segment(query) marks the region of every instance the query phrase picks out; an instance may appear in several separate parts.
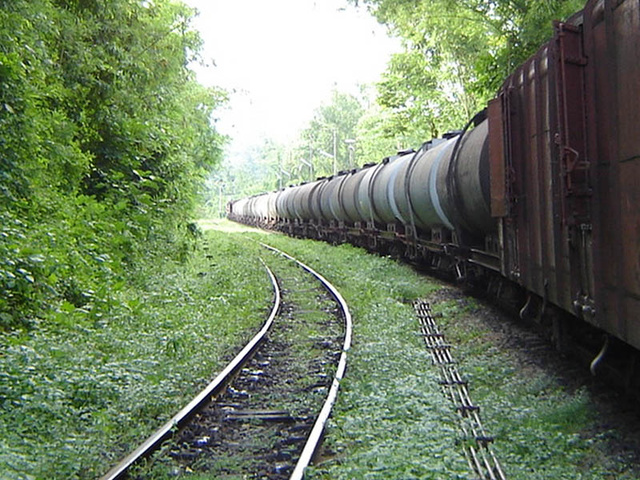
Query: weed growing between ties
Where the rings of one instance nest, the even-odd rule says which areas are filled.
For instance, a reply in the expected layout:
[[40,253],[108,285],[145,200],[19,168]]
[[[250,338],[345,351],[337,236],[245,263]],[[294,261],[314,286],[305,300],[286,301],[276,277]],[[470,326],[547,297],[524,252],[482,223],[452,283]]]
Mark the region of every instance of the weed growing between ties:
[[307,263],[334,283],[349,304],[354,320],[354,339],[348,358],[347,374],[342,383],[333,419],[330,423],[321,464],[311,469],[309,478],[345,479],[362,478],[466,478],[467,467],[455,444],[455,417],[442,398],[430,360],[418,336],[411,302],[437,289],[437,284],[416,274],[412,270],[389,259],[370,255],[359,249],[349,246],[334,247],[320,242],[303,241],[272,235],[266,241]]
[[[205,233],[202,245],[182,264],[151,257],[134,282],[121,289],[103,317],[95,319],[80,307],[59,312],[58,321],[45,329],[7,335],[1,339],[0,372],[0,477],[8,479],[40,478],[57,479],[98,477],[185,404],[259,326],[269,308],[273,293],[258,257],[267,255],[254,240],[266,241],[310,264],[335,284],[349,303],[354,319],[354,337],[347,370],[330,425],[321,462],[309,471],[309,478],[337,479],[444,478],[471,478],[457,442],[459,435],[454,411],[437,384],[437,375],[420,337],[411,302],[419,297],[429,299],[464,374],[469,378],[472,399],[482,407],[481,414],[488,433],[496,438],[494,448],[509,479],[575,478],[590,479],[640,479],[632,464],[611,446],[615,431],[599,429],[588,390],[566,387],[550,369],[539,366],[535,356],[521,357],[522,345],[513,344],[506,323],[477,302],[452,293],[452,289],[415,273],[408,267],[349,246],[335,247],[322,243],[264,234],[226,222]],[[189,478],[207,478],[206,474]]]
[[271,306],[272,290],[266,274],[256,255],[242,256],[246,245],[223,233],[209,231],[185,263],[174,262],[158,256],[150,258],[131,283],[117,293],[118,297],[99,321],[91,320],[90,313],[80,307],[57,313],[58,322],[35,331],[2,336],[0,363],[0,395],[2,402],[0,413],[0,476],[4,479],[44,478],[49,479],[96,478],[144,439],[188,402],[217,372],[264,320]]
[[[233,382],[231,387],[194,418],[173,442],[173,447],[157,454],[139,478],[165,478],[193,472],[206,472],[210,478],[261,478],[288,479],[315,419],[323,404],[335,373],[337,358],[341,352],[343,332],[343,320],[335,315],[335,305],[318,282],[292,262],[263,249],[264,259],[278,279],[282,293],[282,306],[264,343]],[[286,419],[261,418],[250,412],[285,412]]]

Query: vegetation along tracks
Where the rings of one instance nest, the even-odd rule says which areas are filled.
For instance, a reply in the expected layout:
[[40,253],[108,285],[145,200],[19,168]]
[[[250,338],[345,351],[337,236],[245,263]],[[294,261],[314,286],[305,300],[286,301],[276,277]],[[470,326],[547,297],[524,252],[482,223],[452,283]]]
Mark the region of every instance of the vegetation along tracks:
[[351,318],[347,305],[337,290],[319,274],[287,254],[269,246],[262,245],[276,254],[269,262],[277,273],[266,267],[274,288],[274,306],[268,319],[258,333],[205,390],[153,435],[105,476],[103,480],[118,479],[134,471],[137,477],[198,471],[217,476],[248,474],[271,478],[301,478],[318,446],[346,367],[346,354],[351,342]]

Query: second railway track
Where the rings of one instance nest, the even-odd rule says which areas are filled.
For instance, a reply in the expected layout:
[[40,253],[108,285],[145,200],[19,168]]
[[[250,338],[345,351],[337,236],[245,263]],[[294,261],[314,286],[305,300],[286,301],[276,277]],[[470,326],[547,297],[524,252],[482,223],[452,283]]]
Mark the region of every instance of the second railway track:
[[351,343],[351,320],[348,308],[339,293],[321,276],[285,253],[264,245],[274,253],[268,260],[276,298],[274,310],[261,331],[208,387],[176,416],[105,476],[103,480],[132,477],[142,478],[160,473],[172,475],[201,471],[215,477],[264,478],[276,479],[301,478],[316,450],[346,367],[346,353]]

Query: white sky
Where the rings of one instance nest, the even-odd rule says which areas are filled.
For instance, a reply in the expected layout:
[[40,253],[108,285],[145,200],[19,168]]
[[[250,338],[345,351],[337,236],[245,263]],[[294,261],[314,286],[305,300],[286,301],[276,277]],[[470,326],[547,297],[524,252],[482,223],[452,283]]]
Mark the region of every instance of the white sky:
[[206,85],[216,85],[233,92],[229,109],[220,113],[219,130],[233,138],[232,150],[251,144],[265,136],[281,142],[291,141],[312,117],[313,110],[330,99],[331,89],[356,93],[356,85],[375,82],[384,69],[391,53],[399,50],[398,42],[387,37],[385,29],[363,9],[356,9],[344,0],[183,0],[189,5],[197,8],[201,12],[194,25],[199,30],[205,42],[203,56],[208,66],[196,69],[200,82]]

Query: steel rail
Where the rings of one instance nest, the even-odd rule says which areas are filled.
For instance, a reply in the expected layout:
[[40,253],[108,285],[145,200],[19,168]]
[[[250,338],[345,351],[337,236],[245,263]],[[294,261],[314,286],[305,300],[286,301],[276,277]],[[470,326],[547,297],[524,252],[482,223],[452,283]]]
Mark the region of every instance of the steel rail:
[[269,316],[258,333],[252,338],[231,362],[217,375],[215,379],[188,404],[130,454],[100,479],[103,480],[114,480],[122,478],[131,466],[154,451],[178,429],[184,426],[197,411],[210,401],[212,397],[218,395],[226,385],[229,379],[239,371],[251,355],[264,340],[280,309],[281,301],[281,291],[275,276],[265,263],[260,259],[266,269],[274,290],[274,304]]
[[445,393],[450,399],[456,408],[459,419],[459,425],[464,437],[468,441],[463,443],[463,450],[470,469],[482,479],[493,480],[507,480],[503,470],[490,445],[493,439],[486,433],[479,414],[479,407],[473,404],[469,392],[467,381],[463,379],[459,372],[451,351],[452,346],[446,343],[444,335],[440,330],[432,314],[429,303],[418,301],[414,305],[424,342],[431,355],[434,364],[440,367],[440,383]]
[[342,351],[336,372],[332,384],[324,404],[316,420],[298,461],[290,477],[290,480],[301,480],[304,476],[304,472],[311,462],[320,442],[325,426],[337,397],[340,383],[344,376],[346,369],[346,357],[351,345],[352,333],[352,318],[348,306],[339,291],[325,278],[310,267],[284,252],[267,244],[259,243],[265,248],[279,254],[292,261],[316,278],[325,288],[339,305],[343,313],[345,325],[345,333]]

